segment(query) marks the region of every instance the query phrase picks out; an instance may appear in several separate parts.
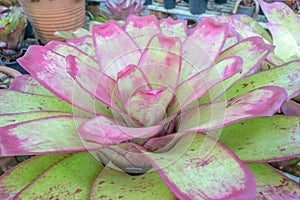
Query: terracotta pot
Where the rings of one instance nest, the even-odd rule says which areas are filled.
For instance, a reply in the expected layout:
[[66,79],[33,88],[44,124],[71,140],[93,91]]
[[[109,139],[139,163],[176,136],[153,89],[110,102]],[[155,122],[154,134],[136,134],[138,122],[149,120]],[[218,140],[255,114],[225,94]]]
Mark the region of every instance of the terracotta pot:
[[53,35],[55,31],[73,31],[79,28],[84,27],[85,23],[85,0],[19,0],[19,2],[27,16],[39,40],[44,44],[52,40],[59,40],[61,41],[65,39],[57,37]]

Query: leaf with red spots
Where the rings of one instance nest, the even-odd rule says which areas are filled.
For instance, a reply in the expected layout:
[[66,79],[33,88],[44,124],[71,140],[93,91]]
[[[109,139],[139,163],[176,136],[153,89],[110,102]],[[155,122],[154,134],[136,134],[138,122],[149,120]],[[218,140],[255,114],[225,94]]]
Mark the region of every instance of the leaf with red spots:
[[235,153],[241,159],[248,162],[268,162],[286,160],[300,156],[300,117],[275,116],[273,117],[264,117],[252,119],[234,124],[224,128],[219,141],[235,152]]
[[57,154],[53,155],[46,155],[36,156],[18,165],[15,169],[8,172],[1,176],[0,181],[0,199],[11,199],[24,188],[29,184],[45,170],[56,162],[57,162],[62,159],[71,155],[72,154]]
[[270,166],[266,164],[247,164],[247,165],[250,169],[254,175],[256,180],[257,186],[256,199],[272,200],[283,199],[295,200],[300,199],[300,189],[299,185],[289,179],[281,174],[276,170]]
[[[184,199],[188,200],[195,199],[254,199],[256,188],[255,180],[250,171],[243,162],[238,159],[230,150],[218,142],[203,134],[194,134],[190,133],[178,138],[175,146],[169,150],[165,152],[156,153],[144,152],[149,158],[152,164],[160,176],[174,194],[180,199]],[[180,134],[173,134],[172,137],[176,138]]]
[[46,170],[36,179],[29,185],[20,192],[14,199],[80,199],[86,199],[87,197],[94,179],[103,167],[90,153],[86,152],[82,153],[77,153],[59,161]]
[[244,94],[248,93],[249,91],[259,87],[266,86],[278,86],[283,88],[287,91],[288,95],[288,100],[298,95],[300,91],[300,61],[293,61],[282,66],[252,75],[244,78],[238,82],[226,92],[226,98],[230,98]]
[[154,199],[173,200],[177,199],[163,182],[155,171],[145,173],[145,174],[137,176],[131,176],[117,169],[113,169],[108,166],[104,168],[94,182],[88,199],[91,200],[95,199],[104,200],[114,199],[129,200]]

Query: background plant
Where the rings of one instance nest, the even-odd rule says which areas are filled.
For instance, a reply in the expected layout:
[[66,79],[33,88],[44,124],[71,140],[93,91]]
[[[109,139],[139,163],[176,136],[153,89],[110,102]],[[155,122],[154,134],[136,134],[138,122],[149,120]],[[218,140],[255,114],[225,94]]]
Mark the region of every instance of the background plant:
[[21,50],[24,38],[25,30],[27,23],[26,17],[21,8],[17,6],[7,7],[2,7],[2,9],[0,19],[0,54],[2,54],[4,61],[11,60],[12,60],[20,56],[21,54],[20,50]]

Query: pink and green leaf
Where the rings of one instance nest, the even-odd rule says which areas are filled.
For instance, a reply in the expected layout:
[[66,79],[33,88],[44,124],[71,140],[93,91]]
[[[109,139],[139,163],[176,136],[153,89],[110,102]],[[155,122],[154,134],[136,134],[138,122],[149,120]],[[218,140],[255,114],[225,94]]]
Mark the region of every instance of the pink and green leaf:
[[287,95],[285,90],[279,87],[273,86],[266,86],[251,91],[244,95],[236,97],[224,102],[220,102],[202,105],[198,106],[191,109],[182,113],[178,119],[176,126],[180,132],[185,131],[202,132],[224,127],[237,122],[248,119],[263,116],[272,116],[275,112],[279,110],[281,105],[286,99]]
[[228,57],[218,63],[213,67],[207,69],[198,73],[189,79],[185,81],[178,86],[176,90],[176,100],[168,109],[168,113],[176,113],[184,109],[189,105],[200,98],[209,91],[212,86],[229,78],[235,74],[242,71],[242,61],[240,57],[232,56],[233,57]]
[[87,141],[90,142],[101,144],[103,147],[118,144],[122,142],[137,138],[147,138],[155,135],[161,131],[164,125],[158,125],[150,127],[144,127],[140,128],[128,127],[124,123],[111,119],[102,116],[98,116],[84,123],[79,127],[78,131],[81,137],[82,138]]
[[94,25],[92,31],[93,35],[93,39],[98,63],[102,72],[108,75],[116,80],[118,72],[122,70],[126,67],[131,64],[137,65],[141,55],[141,51],[139,48],[130,37],[126,31],[122,29],[122,27],[116,22],[111,20],[104,24],[98,25]]
[[154,88],[169,87],[172,89],[176,88],[180,73],[181,69],[181,64],[182,60],[181,53],[181,41],[177,38],[172,38],[161,35],[157,35],[152,38],[148,45],[143,53],[138,65],[138,67],[142,70],[145,75],[147,79]]
[[246,15],[242,15],[238,14],[237,15],[223,16],[217,16],[212,18],[217,22],[224,23],[229,23],[234,29],[236,31],[239,33],[242,39],[245,39],[249,37],[256,36],[260,36],[270,43],[272,43],[272,40],[269,34],[257,21],[250,17]]
[[156,153],[144,152],[148,157],[162,179],[174,194],[180,199],[253,199],[256,191],[256,186],[254,178],[250,171],[243,162],[238,159],[231,151],[221,144],[210,138],[202,134],[194,134],[190,133],[182,137],[177,141],[175,146],[168,151],[160,153]]
[[90,200],[95,199],[122,199],[126,200],[139,199],[147,199],[149,198],[154,199],[158,199],[173,200],[177,199],[164,183],[155,171],[149,172],[139,176],[131,176],[119,170],[113,169],[108,166],[103,169],[99,175],[95,180],[88,199]]
[[48,96],[55,96],[54,94],[50,92],[38,82],[31,76],[29,75],[23,75],[15,77],[9,89],[11,90],[33,94]]
[[[84,52],[92,58],[96,60],[96,55],[94,47],[93,40],[92,36],[85,36],[83,37],[74,39],[72,38],[67,39],[66,42],[69,45],[73,46],[77,48],[83,52]],[[99,69],[99,68],[100,67],[96,68]]]
[[277,199],[300,199],[300,188],[298,184],[290,180],[286,177],[270,166],[266,164],[247,164],[248,167],[252,172],[255,177],[257,185],[256,199],[272,200]]
[[0,117],[0,127],[2,127],[10,125],[28,121],[51,117],[58,116],[71,116],[74,114],[70,113],[47,111],[36,111],[34,112],[19,113],[13,114],[1,114]]
[[75,106],[87,112],[93,113],[97,112],[104,113],[108,112],[105,105],[98,103],[95,111],[95,103],[94,99],[87,94],[84,90],[80,88],[72,78],[67,74],[66,69],[66,59],[58,54],[41,46],[30,46],[23,57],[19,58],[18,61],[22,67],[26,69],[33,77],[35,79],[47,89],[51,92],[57,96],[70,104]]
[[272,162],[290,159],[300,156],[300,124],[299,126],[300,117],[276,116],[271,117],[262,117],[248,120],[233,124],[223,129],[222,134],[219,141],[229,148],[242,160],[248,162]]
[[186,39],[187,35],[187,26],[185,21],[181,20],[174,20],[170,17],[166,18],[164,18],[160,20],[160,24],[161,30],[163,35],[170,37],[179,37],[182,42]]
[[161,88],[153,90],[144,91],[140,91],[134,94],[126,104],[126,109],[128,114],[134,119],[135,119],[140,122],[141,125],[146,127],[151,126],[153,126],[159,124],[159,122],[165,118],[166,116],[167,109],[169,105],[173,98],[173,91],[166,87],[162,88]]
[[258,0],[263,11],[269,22],[273,24],[276,24],[284,26],[290,31],[294,38],[298,46],[300,45],[300,38],[299,34],[300,30],[299,22],[296,15],[292,9],[287,5],[282,2],[267,3],[262,0]]
[[[30,155],[35,154],[33,155],[52,153],[62,153],[84,151],[95,149],[99,149],[100,145],[89,143],[80,138],[75,122],[80,123],[87,121],[87,118],[72,116],[56,116],[54,117],[44,118],[36,120],[14,124],[6,126],[0,128],[0,156]],[[55,130],[53,129],[55,126]]]
[[150,39],[155,35],[161,33],[161,31],[157,18],[153,15],[144,16],[142,17],[134,15],[131,15],[127,18],[126,23],[124,29],[131,37],[141,50],[141,51],[145,51],[144,50],[148,44]]
[[242,72],[235,75],[219,84],[218,84],[211,88],[211,92],[213,92],[214,99],[211,98],[210,94],[205,95],[204,97],[199,100],[198,104],[208,103],[214,100],[219,96],[223,94],[235,83],[239,80],[247,76],[256,72],[259,68],[262,62],[271,51],[273,51],[273,46],[264,43],[262,38],[258,37],[251,37],[241,41],[235,45],[222,52],[222,53],[218,58],[218,62],[223,59],[229,56],[237,56],[241,57],[243,61]]
[[129,65],[122,71],[118,73],[118,77],[117,82],[118,90],[120,97],[122,100],[122,102],[127,102],[133,94],[139,91],[152,89],[152,88],[145,75],[141,70],[142,69],[138,68],[134,65]]
[[233,97],[245,94],[251,90],[264,86],[278,86],[284,88],[288,94],[288,100],[298,95],[300,91],[300,61],[294,61],[279,67],[262,72],[246,77],[239,81],[232,87],[226,92],[226,97],[229,98],[233,98]]
[[107,106],[121,113],[122,105],[121,100],[119,99],[116,86],[116,81],[111,78],[104,73],[86,64],[81,62],[78,58],[71,56],[66,57],[67,65],[67,71],[80,86],[83,89],[92,97],[98,100]]
[[[66,43],[57,41],[51,41],[45,45],[45,49],[46,48],[61,55],[65,57],[69,56],[73,56],[78,57],[81,61],[82,62],[91,66],[99,70],[99,67],[97,62],[88,54],[87,53],[89,52],[84,52],[80,50],[76,47],[70,45]],[[94,52],[94,47],[93,50]]]
[[195,28],[191,34],[183,44],[182,57],[183,66],[180,79],[180,82],[189,78],[201,71],[209,67],[213,64],[220,53],[224,45],[228,32],[228,27],[226,24],[222,24],[214,22],[213,20],[208,18],[204,18],[199,25]]
[[71,155],[72,154],[54,154],[50,155],[46,155],[36,156],[20,164],[12,170],[8,171],[4,175],[0,177],[0,197],[3,199],[12,199],[24,188],[28,185],[44,171],[52,165],[57,162]]
[[298,59],[300,59],[300,53],[298,44],[294,37],[288,28],[282,25],[269,23],[267,24],[269,29],[272,34],[273,41],[273,45],[275,45],[274,53],[286,62],[289,62]]
[[46,170],[36,179],[29,185],[20,192],[14,199],[46,199],[50,199],[54,198],[59,199],[86,199],[90,190],[92,184],[97,175],[103,167],[99,161],[94,158],[89,152],[83,152],[70,155],[70,156],[59,161],[54,164]]

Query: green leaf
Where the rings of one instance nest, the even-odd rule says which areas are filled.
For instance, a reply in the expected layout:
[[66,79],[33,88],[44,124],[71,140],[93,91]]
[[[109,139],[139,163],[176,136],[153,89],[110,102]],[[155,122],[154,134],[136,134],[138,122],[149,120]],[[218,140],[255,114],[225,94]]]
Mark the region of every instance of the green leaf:
[[70,154],[57,154],[53,155],[48,155],[36,156],[22,163],[17,166],[12,170],[4,174],[0,179],[0,195],[1,199],[11,199],[24,188],[29,184],[45,170],[56,162],[66,157],[72,155]]
[[60,115],[66,116],[70,116],[74,114],[69,113],[57,112],[43,111],[37,112],[31,112],[15,114],[6,114],[0,115],[0,121],[1,127],[3,127],[9,125],[15,124],[28,121],[35,120],[43,118],[58,116],[62,116]]
[[100,162],[95,159],[90,153],[86,152],[82,153],[77,153],[70,156],[56,163],[45,171],[27,187],[18,194],[15,199],[70,199],[75,199],[79,200],[86,199],[87,197],[94,179],[103,167]]
[[105,200],[114,199],[130,200],[153,199],[159,199],[168,200],[177,199],[163,182],[155,171],[149,172],[142,175],[136,176],[131,176],[117,169],[113,169],[108,166],[104,169],[94,182],[89,198],[90,200],[95,199],[101,199]]
[[294,97],[298,94],[296,92],[300,90],[300,80],[299,76],[300,72],[300,61],[295,61],[286,64],[280,67],[272,69],[249,76],[244,78],[238,82],[226,92],[226,98],[230,98],[244,94],[248,93],[249,91],[262,86],[278,86],[283,88],[287,91],[289,99]]
[[289,62],[298,59],[300,59],[300,53],[297,42],[288,28],[284,26],[276,24],[269,24],[268,26],[270,31],[271,31],[273,38],[273,43],[275,46],[274,53],[286,62]]
[[262,162],[268,161],[268,162],[284,160],[296,157],[300,155],[300,117],[275,116],[273,117],[264,117],[252,119],[234,124],[224,128],[219,141],[232,150],[241,159],[248,162]]
[[20,92],[13,91],[9,90],[0,90],[0,103],[1,101],[0,110],[0,114],[11,114],[27,112],[42,111],[58,111],[63,112],[72,113],[72,106],[69,104],[55,97],[42,96],[42,95],[27,94]]
[[295,200],[300,199],[300,189],[299,185],[289,179],[281,174],[276,170],[270,166],[266,164],[247,164],[247,165],[255,176],[257,185],[257,190],[256,199],[273,200],[285,199],[288,200]]

